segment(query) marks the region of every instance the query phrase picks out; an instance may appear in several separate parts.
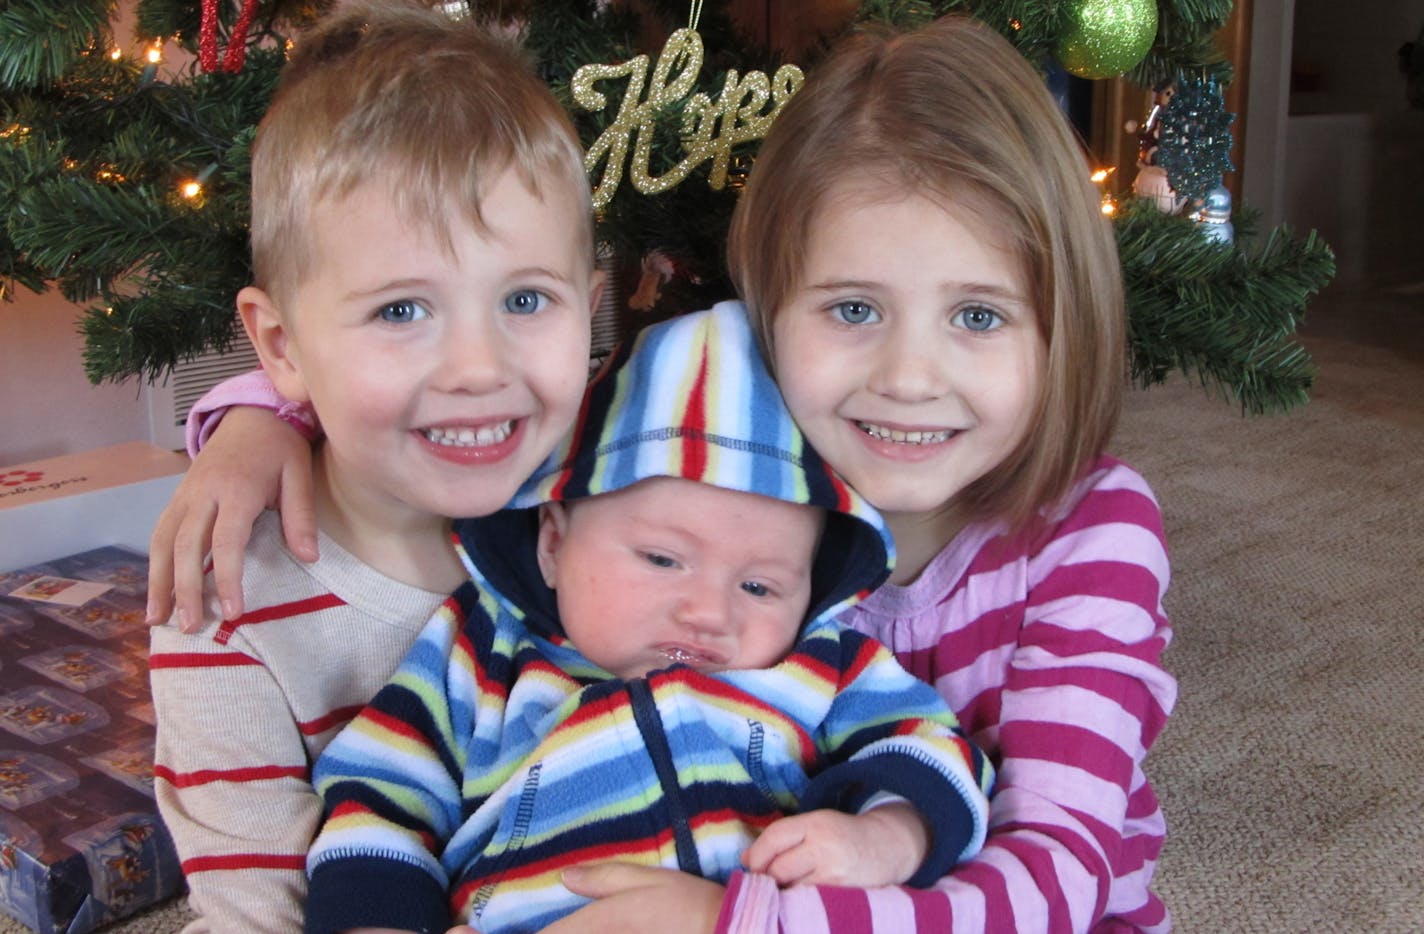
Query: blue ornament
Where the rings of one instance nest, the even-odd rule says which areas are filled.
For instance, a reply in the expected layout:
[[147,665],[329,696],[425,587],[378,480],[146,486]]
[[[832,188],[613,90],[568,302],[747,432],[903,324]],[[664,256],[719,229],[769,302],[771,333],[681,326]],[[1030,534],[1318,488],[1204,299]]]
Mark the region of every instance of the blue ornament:
[[1234,227],[1231,221],[1232,199],[1230,191],[1225,186],[1218,186],[1208,191],[1202,201],[1201,206],[1192,216],[1199,225],[1204,236],[1213,241],[1228,243],[1234,242]]

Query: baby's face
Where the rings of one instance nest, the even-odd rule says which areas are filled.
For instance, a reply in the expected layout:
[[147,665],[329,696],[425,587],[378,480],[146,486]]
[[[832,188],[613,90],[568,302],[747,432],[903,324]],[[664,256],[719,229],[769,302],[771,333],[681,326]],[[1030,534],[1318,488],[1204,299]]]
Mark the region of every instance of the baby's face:
[[780,661],[794,644],[809,605],[811,567],[823,522],[822,510],[685,480],[655,477],[618,492],[546,508],[540,523],[539,558],[546,581],[555,588],[563,628],[586,658],[620,678],[632,679],[679,662],[702,671],[766,668]]

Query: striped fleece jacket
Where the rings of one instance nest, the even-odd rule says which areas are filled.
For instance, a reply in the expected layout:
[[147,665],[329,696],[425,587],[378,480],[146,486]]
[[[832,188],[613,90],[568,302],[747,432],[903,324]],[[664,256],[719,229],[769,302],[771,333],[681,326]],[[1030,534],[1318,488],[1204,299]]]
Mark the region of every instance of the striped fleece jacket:
[[[894,550],[879,516],[825,467],[794,427],[760,358],[742,306],[730,303],[649,328],[592,383],[574,431],[504,513],[458,524],[459,549],[473,577],[433,618],[392,680],[325,751],[314,780],[326,804],[326,821],[309,857],[308,931],[323,932],[364,925],[441,932],[458,919],[487,934],[539,930],[586,902],[561,886],[560,871],[577,864],[611,859],[676,868],[725,882],[759,829],[785,813],[829,806],[854,811],[885,792],[916,803],[932,828],[932,849],[911,884],[928,885],[980,848],[986,829],[991,770],[933,689],[904,671],[883,646],[834,622],[834,616],[886,579]],[[681,664],[624,682],[590,664],[560,632],[553,595],[538,572],[535,549],[537,505],[612,492],[654,476],[672,476],[827,509],[825,532],[813,563],[811,609],[799,640],[785,659],[769,669],[702,673]]]
[[1176,682],[1160,663],[1172,633],[1162,605],[1170,575],[1161,514],[1149,486],[1131,467],[1107,457],[1098,460],[1035,536],[1009,536],[995,523],[967,526],[909,586],[885,585],[842,617],[854,628],[884,641],[908,669],[936,687],[998,770],[991,806],[990,830],[983,850],[929,889],[805,887],[779,889],[765,877],[736,873],[731,883],[718,932],[796,932],[800,934],[927,934],[1170,931],[1171,917],[1150,885],[1166,832],[1162,813],[1143,764],[1176,701]]

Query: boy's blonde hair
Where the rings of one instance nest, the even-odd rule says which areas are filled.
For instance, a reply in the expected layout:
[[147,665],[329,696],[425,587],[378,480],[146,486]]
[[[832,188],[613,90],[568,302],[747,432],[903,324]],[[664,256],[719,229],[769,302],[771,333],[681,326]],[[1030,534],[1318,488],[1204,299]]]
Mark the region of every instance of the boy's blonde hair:
[[584,207],[583,218],[569,218],[587,231],[590,265],[593,261],[591,205],[581,146],[565,111],[514,45],[491,35],[478,24],[418,0],[354,0],[343,4],[298,39],[270,107],[260,123],[253,152],[251,235],[255,284],[273,294],[287,293],[311,271],[310,220],[314,206],[374,180],[387,186],[398,210],[447,234],[452,220],[464,219],[483,229],[480,204],[487,185],[512,166],[531,191],[541,195],[551,186],[566,185]]
[[853,186],[922,195],[977,218],[1021,263],[1047,347],[1046,370],[1029,431],[1004,463],[967,488],[956,501],[972,518],[1001,517],[1019,526],[1062,495],[1106,445],[1116,422],[1126,373],[1126,333],[1120,268],[1114,238],[1075,137],[1039,76],[1004,38],[965,16],[949,16],[910,34],[867,33],[851,40],[818,67],[779,115],[763,145],[732,219],[728,248],[730,275],[754,316],[768,357],[774,362],[773,323],[778,311],[802,282],[808,241],[828,198]]

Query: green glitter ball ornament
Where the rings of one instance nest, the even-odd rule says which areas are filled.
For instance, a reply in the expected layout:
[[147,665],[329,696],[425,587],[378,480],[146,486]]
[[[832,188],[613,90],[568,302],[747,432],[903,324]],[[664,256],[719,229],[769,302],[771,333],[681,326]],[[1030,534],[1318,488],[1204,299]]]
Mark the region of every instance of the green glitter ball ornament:
[[1157,33],[1158,15],[1156,0],[1075,0],[1065,5],[1065,27],[1053,52],[1067,73],[1086,79],[1104,79],[1120,75],[1140,62],[1151,47]]

